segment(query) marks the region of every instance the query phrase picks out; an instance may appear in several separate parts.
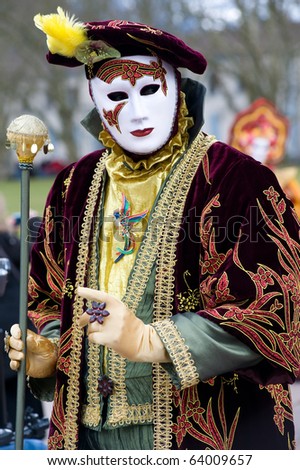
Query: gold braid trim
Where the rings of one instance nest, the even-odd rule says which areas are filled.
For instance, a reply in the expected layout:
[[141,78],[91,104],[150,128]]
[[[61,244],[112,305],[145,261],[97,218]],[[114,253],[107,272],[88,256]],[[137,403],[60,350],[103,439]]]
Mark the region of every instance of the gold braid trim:
[[[101,346],[99,345],[88,342],[87,351],[87,361],[88,365],[87,380],[87,405],[83,405],[82,410],[81,422],[88,427],[94,427],[98,425],[101,419],[101,412],[100,395],[98,389],[98,381],[100,373],[100,366],[99,368]],[[92,288],[98,289],[98,275],[97,244],[99,223],[94,222],[94,229],[92,237],[91,250],[88,271],[88,280],[87,285]],[[102,189],[97,217],[97,221],[99,221],[100,213],[102,206],[102,195],[103,189]],[[88,301],[86,305],[91,306],[91,301]],[[105,152],[104,156],[107,156],[108,152]]]
[[119,355],[111,349],[109,349],[108,362],[108,369],[110,378],[114,381],[114,391],[110,398],[110,411],[107,418],[108,426],[117,427],[126,425],[151,423],[153,420],[153,412],[151,403],[140,404],[136,405],[134,404],[130,405],[128,402],[125,377],[126,377],[126,359]]
[[66,200],[67,195],[68,191],[72,178],[75,168],[75,166],[74,165],[70,171],[69,176],[65,179],[63,183],[65,187],[65,190],[61,192],[63,193],[61,194],[63,199]]
[[[123,302],[135,313],[141,300],[147,285],[153,265],[157,257],[156,293],[154,303],[153,322],[159,321],[171,317],[173,304],[174,290],[174,269],[176,261],[176,244],[187,194],[194,176],[203,158],[215,139],[210,136],[206,137],[200,132],[184,158],[180,161],[164,187],[162,194],[154,210],[143,241],[137,254],[136,260]],[[158,364],[153,364],[153,413],[149,404],[139,405],[129,405],[127,400],[125,380],[126,360],[111,351],[108,366],[110,376],[116,387],[110,398],[111,408],[107,421],[110,426],[118,426],[139,422],[150,422],[154,411],[154,449],[166,449],[171,446],[172,406],[172,385],[168,375]]]
[[199,383],[200,379],[193,359],[186,344],[177,327],[172,320],[164,320],[152,324],[159,335],[165,346],[168,351],[170,357],[175,368],[181,384],[181,390],[190,387]]
[[[78,392],[80,384],[81,365],[80,363],[82,344],[83,329],[78,327],[78,320],[82,313],[84,305],[84,301],[82,297],[78,297],[75,293],[73,308],[72,337],[72,346],[70,354],[70,363],[69,376],[67,384],[67,395],[65,419],[65,444],[64,448],[68,450],[75,450],[78,438],[77,425],[77,418],[80,405]],[[76,269],[76,287],[80,285],[84,285],[86,271],[89,260],[89,250],[90,248],[89,237],[91,230],[91,226],[98,198],[99,189],[104,169],[104,163],[105,159],[101,158],[96,167],[87,200],[85,212],[83,220],[80,238],[77,264]]]
[[[158,204],[156,215],[166,222],[159,237],[155,295],[153,307],[153,323],[172,317],[173,303],[175,284],[176,245],[187,195],[198,168],[211,145],[215,142],[215,138],[211,136],[205,136],[201,131],[193,142],[185,157],[181,160],[173,174],[166,184],[163,199],[165,203],[163,212]],[[153,390],[154,426],[154,450],[161,450],[171,448],[172,432],[172,386],[170,378],[161,366],[157,364],[154,367]]]
[[58,347],[58,346],[60,342],[60,338],[58,337],[54,338],[48,338],[50,342],[54,344],[54,345]]
[[101,419],[100,396],[98,390],[98,381],[100,368],[99,367],[100,350],[100,346],[96,344],[89,343],[88,346],[87,360],[88,364],[87,389],[87,405],[82,405],[82,411],[81,422],[85,425],[89,427],[94,427],[98,425]]
[[114,393],[110,396],[111,404],[111,408],[113,411],[109,417],[108,422],[110,426],[116,427],[122,425],[141,424],[152,422],[153,416],[152,405],[149,403],[137,405],[129,405],[127,398],[125,378],[126,368],[126,360],[110,349],[109,352],[110,377],[114,377]]

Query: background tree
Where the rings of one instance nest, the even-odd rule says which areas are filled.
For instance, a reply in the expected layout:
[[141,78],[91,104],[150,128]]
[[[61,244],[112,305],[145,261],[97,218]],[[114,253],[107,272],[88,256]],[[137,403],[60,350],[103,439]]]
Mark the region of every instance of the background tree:
[[[208,38],[205,42],[206,54],[209,59],[211,73],[215,75],[218,82],[229,99],[230,106],[234,108],[235,102],[226,89],[226,79],[229,75],[237,80],[247,95],[250,102],[261,96],[273,102],[284,112],[288,112],[291,96],[291,88],[295,87],[296,67],[299,72],[299,43],[300,35],[299,26],[300,4],[299,0],[230,0],[230,8],[231,14],[217,14],[217,8],[205,7],[198,12],[197,19],[201,23],[203,28],[208,28]],[[193,31],[189,35],[191,43],[195,45],[195,35]],[[186,2],[187,9],[192,8],[193,2]],[[225,2],[217,1],[217,6]]]

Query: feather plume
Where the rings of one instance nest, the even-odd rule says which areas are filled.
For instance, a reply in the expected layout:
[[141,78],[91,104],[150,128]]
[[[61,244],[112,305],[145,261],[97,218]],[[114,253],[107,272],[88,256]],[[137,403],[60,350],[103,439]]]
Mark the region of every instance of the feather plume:
[[38,14],[34,16],[34,20],[35,26],[43,31],[47,37],[47,45],[50,52],[54,54],[59,54],[66,57],[74,57],[76,49],[80,44],[87,40],[87,32],[84,23],[77,21],[73,15],[72,17],[60,7],[57,7],[57,14],[42,15]]

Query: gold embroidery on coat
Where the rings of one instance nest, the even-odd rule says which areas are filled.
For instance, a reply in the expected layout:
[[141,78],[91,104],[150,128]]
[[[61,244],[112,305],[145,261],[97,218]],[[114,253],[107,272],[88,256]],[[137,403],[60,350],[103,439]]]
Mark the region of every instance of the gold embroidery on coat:
[[[67,389],[65,432],[65,449],[75,451],[78,437],[77,418],[80,406],[78,393],[80,382],[81,366],[80,361],[82,346],[83,329],[78,327],[78,320],[83,311],[84,303],[84,299],[75,295],[73,309],[72,336],[72,346],[70,354],[70,365]],[[89,260],[89,255],[90,245],[88,241],[98,196],[99,189],[104,169],[104,157],[97,164],[94,173],[89,194],[87,200],[84,218],[83,219],[76,270],[76,286],[80,285],[84,285],[86,271]]]
[[72,298],[74,290],[74,287],[71,282],[70,279],[66,279],[64,286],[62,290],[62,295],[66,295],[67,297]]
[[66,200],[66,196],[68,191],[69,186],[71,182],[72,177],[75,169],[75,167],[74,165],[70,172],[68,177],[65,179],[63,183],[65,187],[65,189],[66,190],[62,191],[62,196],[63,200]]
[[283,384],[269,384],[271,385],[264,386],[260,385],[260,390],[267,390],[274,402],[274,422],[282,436],[284,435],[285,429],[285,421],[288,420],[293,421],[292,403],[289,390],[285,388]]
[[222,382],[227,385],[232,385],[233,387],[234,392],[238,394],[237,382],[239,379],[239,377],[237,373],[234,373],[232,378],[228,379],[224,379],[226,378],[222,377]]
[[187,290],[182,293],[178,293],[177,297],[179,301],[178,310],[179,312],[194,311],[198,306],[199,308],[200,300],[200,294],[199,289],[191,289],[187,281],[187,276],[191,276],[190,271],[186,270],[183,275],[184,279],[184,282],[187,288]]

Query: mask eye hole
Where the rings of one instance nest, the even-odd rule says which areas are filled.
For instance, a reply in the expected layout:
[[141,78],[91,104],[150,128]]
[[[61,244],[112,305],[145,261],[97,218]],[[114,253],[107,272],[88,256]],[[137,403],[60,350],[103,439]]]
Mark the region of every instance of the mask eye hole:
[[151,84],[143,87],[140,92],[140,95],[145,96],[154,94],[160,89],[160,85],[156,84]]
[[118,91],[114,92],[112,92],[107,95],[109,99],[115,102],[124,100],[128,98],[128,96],[126,92]]

